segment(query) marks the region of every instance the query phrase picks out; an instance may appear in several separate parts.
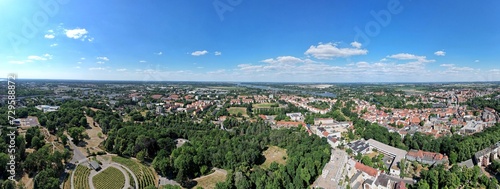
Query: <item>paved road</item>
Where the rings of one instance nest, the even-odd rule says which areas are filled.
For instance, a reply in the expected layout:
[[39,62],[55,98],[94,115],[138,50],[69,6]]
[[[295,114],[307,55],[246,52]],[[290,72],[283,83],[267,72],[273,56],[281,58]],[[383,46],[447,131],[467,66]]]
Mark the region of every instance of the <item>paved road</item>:
[[69,141],[70,145],[73,150],[73,157],[70,162],[70,163],[75,164],[76,164],[76,162],[81,160],[86,159],[86,157],[72,141],[72,139],[67,140]]

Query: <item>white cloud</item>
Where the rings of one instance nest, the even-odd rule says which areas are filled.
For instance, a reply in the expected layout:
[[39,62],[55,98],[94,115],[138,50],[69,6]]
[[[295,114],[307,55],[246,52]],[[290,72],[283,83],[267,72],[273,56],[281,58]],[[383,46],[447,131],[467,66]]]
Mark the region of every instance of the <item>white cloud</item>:
[[444,67],[452,67],[455,65],[453,64],[442,64],[439,66]]
[[406,53],[400,53],[398,54],[391,55],[386,57],[390,58],[404,60],[409,60],[416,59],[414,60],[420,59],[424,59],[427,57],[423,56],[417,56],[412,54]]
[[95,39],[92,37],[91,37],[87,39],[90,43],[91,42]]
[[141,63],[146,63],[148,61],[142,60],[138,61]]
[[52,55],[45,53],[47,54],[42,55],[45,57],[49,59],[52,59]]
[[302,59],[291,56],[280,56],[275,59],[273,58],[266,59],[261,61],[262,62],[272,64],[288,64],[305,63],[310,63],[315,62],[309,59]]
[[87,59],[84,57],[79,58],[82,60],[83,60]]
[[100,61],[95,62],[98,64],[104,64],[106,62]]
[[100,60],[109,61],[109,58],[107,57],[97,57],[96,59]]
[[82,64],[82,62],[77,62],[77,64]]
[[161,52],[159,52],[154,54],[158,55],[162,55],[164,53]]
[[123,68],[119,69],[118,69],[115,71],[122,72],[127,71],[127,69]]
[[208,53],[208,51],[204,50],[202,51],[195,51],[191,53],[191,55],[196,56],[200,56],[204,55]]
[[35,60],[42,61],[47,60],[47,58],[41,56],[31,55],[27,57],[29,58],[27,59],[31,60]]
[[220,56],[222,53],[218,51],[216,51],[214,52],[215,56]]
[[477,63],[481,62],[478,60],[473,61],[476,63]]
[[45,61],[49,59],[52,59],[52,55],[48,54],[45,54],[41,56],[33,55],[31,55],[27,57],[29,61],[30,60],[41,61]]
[[87,37],[88,31],[85,29],[75,28],[77,29],[65,29],[65,33],[68,38],[76,39],[85,38]]
[[419,56],[407,53],[398,53],[400,54],[396,54],[387,56],[387,58],[389,58],[401,60],[417,60],[419,62],[426,63],[430,62],[434,62],[436,60],[428,60],[427,61],[426,56]]
[[[312,55],[314,57],[318,59],[331,59],[335,57],[348,57],[356,55],[366,55],[368,51],[366,49],[354,48],[339,48],[338,49],[337,44],[332,43],[322,44],[316,45],[318,46],[311,45],[309,48],[304,54],[308,55]],[[354,43],[355,46],[358,43]]]
[[102,70],[106,70],[106,68],[100,67],[91,67],[93,68],[89,68],[89,70],[94,71],[95,71],[98,70],[96,71]]
[[56,37],[52,34],[46,34],[44,37],[48,39],[52,39]]
[[78,69],[82,68],[79,66],[74,67],[77,69]]
[[59,45],[56,43],[52,44],[51,43],[50,47],[54,47]]
[[50,33],[54,33],[54,31],[53,30],[49,30],[46,32]]
[[356,41],[355,41],[351,43],[351,47],[352,46],[356,48],[361,48],[362,44]]
[[436,51],[434,54],[437,56],[445,56],[446,54],[446,52],[442,51]]

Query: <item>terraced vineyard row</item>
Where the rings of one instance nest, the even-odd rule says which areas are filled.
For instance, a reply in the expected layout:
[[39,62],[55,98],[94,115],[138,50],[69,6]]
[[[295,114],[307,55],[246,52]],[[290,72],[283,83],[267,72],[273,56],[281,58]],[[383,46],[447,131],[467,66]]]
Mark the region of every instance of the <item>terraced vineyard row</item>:
[[89,175],[91,170],[87,167],[82,165],[78,165],[75,170],[74,175],[74,188],[77,189],[86,189],[90,188],[88,180]]
[[155,181],[155,176],[152,170],[152,169],[137,162],[133,160],[117,156],[115,156],[111,158],[113,161],[123,165],[129,168],[135,174],[137,178],[139,183],[138,184],[140,189],[145,188],[148,186],[156,186]]
[[116,168],[112,167],[108,167],[108,168],[101,172],[95,176],[94,176],[92,181],[96,189],[121,189],[124,187],[125,183],[125,176],[121,171]]

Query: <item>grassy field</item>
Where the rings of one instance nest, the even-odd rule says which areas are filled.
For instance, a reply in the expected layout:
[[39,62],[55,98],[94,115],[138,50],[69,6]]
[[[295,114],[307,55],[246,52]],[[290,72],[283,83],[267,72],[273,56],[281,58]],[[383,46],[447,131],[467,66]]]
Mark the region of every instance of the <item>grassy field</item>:
[[227,172],[224,170],[217,170],[213,173],[193,180],[197,181],[197,185],[192,188],[194,188],[201,187],[207,189],[211,188],[215,188],[216,183],[220,182],[224,182],[226,179]]
[[87,167],[82,165],[78,165],[75,170],[74,175],[74,188],[77,189],[86,189],[90,188],[89,185],[88,178],[90,174],[90,169]]
[[131,159],[127,159],[122,157],[116,156],[112,156],[112,161],[116,162],[125,166],[131,170],[137,178],[139,183],[139,188],[144,188],[148,186],[156,186],[155,182],[157,179],[152,169],[146,166],[145,166],[138,162]]
[[260,166],[265,169],[269,168],[270,164],[273,162],[275,162],[279,164],[286,164],[286,159],[282,158],[284,157],[287,158],[287,156],[286,149],[281,148],[276,146],[269,146],[268,149],[263,152],[263,156],[264,155],[266,159],[264,163]]
[[248,116],[247,113],[246,108],[244,107],[230,107],[228,110],[228,111],[230,114],[231,115],[238,115],[238,113],[240,113],[244,116]]
[[124,187],[125,183],[125,177],[121,171],[116,168],[112,167],[108,167],[108,168],[102,171],[98,174],[94,176],[92,180],[95,188],[98,189],[121,189]]
[[255,108],[270,108],[274,105],[278,105],[275,103],[262,103],[258,104],[253,104],[252,107]]

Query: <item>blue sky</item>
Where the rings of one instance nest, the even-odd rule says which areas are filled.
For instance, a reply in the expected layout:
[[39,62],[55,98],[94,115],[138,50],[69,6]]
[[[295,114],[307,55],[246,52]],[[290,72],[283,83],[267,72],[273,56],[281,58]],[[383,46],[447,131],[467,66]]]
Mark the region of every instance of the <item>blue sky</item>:
[[192,0],[96,1],[54,0],[26,1],[0,0],[0,7],[0,63],[0,75],[16,72],[21,78],[159,81],[263,81],[286,82],[429,82],[452,81],[500,81],[500,0],[487,0],[479,2],[467,1],[425,1],[403,0],[367,1],[319,0],[309,3],[305,1],[221,0],[198,1]]

